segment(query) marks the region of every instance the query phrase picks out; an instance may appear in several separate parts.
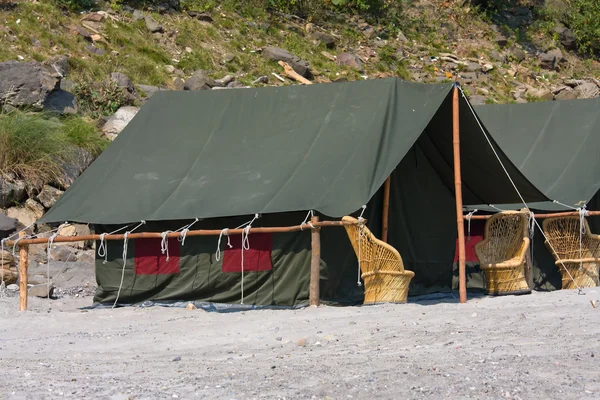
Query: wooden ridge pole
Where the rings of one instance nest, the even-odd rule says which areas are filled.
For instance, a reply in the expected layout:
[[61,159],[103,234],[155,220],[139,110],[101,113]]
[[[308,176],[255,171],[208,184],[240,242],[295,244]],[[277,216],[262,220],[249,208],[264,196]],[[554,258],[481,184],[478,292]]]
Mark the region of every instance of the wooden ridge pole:
[[458,87],[455,85],[453,89],[453,100],[452,104],[453,118],[453,139],[454,161],[455,195],[457,219],[458,240],[459,262],[459,293],[460,303],[465,303],[467,299],[466,288],[466,268],[464,224],[462,194],[460,146],[459,104],[459,98]]
[[320,262],[321,258],[320,227],[318,227],[319,217],[314,215],[311,219],[312,225],[316,227],[311,230],[311,262],[310,277],[309,300],[310,306],[320,306]]
[[[27,270],[28,266],[28,255],[29,245],[21,245],[20,248],[19,271],[20,289],[20,311],[27,311],[28,289],[27,285],[28,281],[28,274]],[[20,232],[18,237],[23,237],[26,235],[25,232]]]
[[[309,223],[304,223],[300,225],[284,227],[271,227],[251,228],[248,233],[281,233],[302,231],[309,228]],[[54,238],[53,243],[57,243],[87,241],[95,241],[100,240],[100,234],[91,234],[93,235],[71,236],[58,236]],[[161,232],[141,232],[139,233],[133,233],[128,235],[128,239],[151,239],[162,238]],[[223,230],[215,229],[217,230],[191,230],[187,233],[186,237],[197,236],[219,236]],[[324,221],[312,224],[316,227],[331,227],[353,225],[353,223],[344,221]],[[48,243],[49,238],[36,238],[32,239],[19,239],[17,245],[43,244]],[[103,240],[124,240],[124,234],[116,234],[110,235],[106,234]],[[243,229],[229,229],[227,235],[238,235],[246,231]],[[181,236],[181,232],[172,232],[164,236],[168,238],[176,238]],[[6,246],[13,246],[16,241],[7,241]]]
[[391,184],[391,176],[388,176],[384,184],[383,202],[382,219],[382,227],[381,240],[386,243],[388,242],[389,213],[390,190]]

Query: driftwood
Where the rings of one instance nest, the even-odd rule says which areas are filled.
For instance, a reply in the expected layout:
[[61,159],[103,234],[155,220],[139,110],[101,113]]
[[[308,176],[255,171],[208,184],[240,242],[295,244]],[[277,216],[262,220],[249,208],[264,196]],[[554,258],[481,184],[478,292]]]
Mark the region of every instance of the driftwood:
[[282,61],[279,61],[278,64],[284,68],[284,72],[286,76],[301,83],[306,84],[311,84],[313,83],[309,80],[305,78],[293,70],[293,68],[288,64]]

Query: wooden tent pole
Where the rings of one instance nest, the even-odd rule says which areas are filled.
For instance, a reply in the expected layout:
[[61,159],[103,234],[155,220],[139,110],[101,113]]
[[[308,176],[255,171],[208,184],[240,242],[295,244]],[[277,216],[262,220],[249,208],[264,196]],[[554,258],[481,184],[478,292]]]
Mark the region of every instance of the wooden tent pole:
[[459,293],[460,303],[465,303],[467,299],[466,288],[466,268],[464,222],[462,196],[462,190],[460,156],[460,137],[459,114],[459,97],[458,88],[456,85],[453,90],[453,101],[452,105],[453,117],[453,139],[454,161],[455,195],[457,219],[458,239],[459,263]]
[[384,184],[383,202],[382,219],[382,227],[381,240],[386,243],[388,242],[389,210],[391,178],[389,175]]
[[[20,311],[27,311],[28,289],[28,285],[27,287],[28,279],[28,274],[27,270],[28,266],[28,255],[29,245],[21,245],[20,248],[19,271],[20,289]],[[18,237],[22,238],[26,235],[25,232],[20,232]]]
[[320,306],[320,266],[321,254],[320,229],[317,225],[319,221],[319,217],[314,215],[311,219],[312,226],[316,226],[311,231],[311,266],[310,275],[309,302],[310,306]]

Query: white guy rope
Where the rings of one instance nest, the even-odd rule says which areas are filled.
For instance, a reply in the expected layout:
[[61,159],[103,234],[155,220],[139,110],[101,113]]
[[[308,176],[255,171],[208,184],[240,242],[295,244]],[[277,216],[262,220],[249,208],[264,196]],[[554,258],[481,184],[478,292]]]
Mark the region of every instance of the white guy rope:
[[215,255],[215,259],[217,262],[220,261],[220,247],[221,239],[223,235],[227,236],[227,246],[230,248],[234,247],[231,245],[230,238],[228,234],[229,229],[227,228],[226,228],[221,230],[218,240],[217,249]]
[[478,209],[474,209],[474,210],[468,213],[465,217],[466,221],[467,219],[468,231],[468,239],[466,240],[470,241],[471,239],[471,220],[473,215],[477,212],[478,212]]
[[169,261],[168,239],[167,235],[173,231],[168,230],[161,233],[161,253],[164,254],[166,253],[166,261]]
[[[177,240],[181,242],[181,246],[185,246],[185,241],[187,234],[192,226],[199,221],[199,218],[195,218],[195,220],[191,223],[182,228],[180,228],[181,230],[180,236]],[[176,232],[180,230],[178,228],[178,230]]]
[[[505,173],[509,180],[528,212],[531,213],[531,211],[506,168],[493,145],[480,121],[474,110],[468,100],[464,92],[460,86],[458,86],[459,89],[468,106],[479,126],[485,138]],[[552,250],[554,254],[556,254],[562,266],[578,289],[578,293],[582,295],[582,288],[577,284],[572,276],[558,255],[556,251],[542,229],[538,222],[534,219],[535,224],[538,228],[542,234]],[[495,206],[489,205],[493,208]]]
[[130,231],[126,231],[124,234],[124,239],[123,252],[122,256],[123,260],[121,279],[116,298],[114,303],[111,308],[115,308],[117,304],[123,284],[126,265],[127,258],[128,240],[128,235],[136,230],[141,226],[146,224],[146,221],[142,220],[139,224]]
[[357,245],[358,249],[358,262],[357,281],[357,285],[358,287],[362,286],[361,277],[361,242],[362,232],[364,225],[364,220],[363,216],[367,206],[363,204],[361,213],[358,218],[358,223],[357,227],[358,237]]
[[107,235],[111,235],[119,232],[131,226],[132,225],[127,225],[125,226],[120,228],[116,230],[109,233],[102,233],[100,236],[100,244],[98,247],[97,253],[99,256],[104,258],[103,264],[107,264],[107,243],[105,239],[106,234]]
[[309,210],[306,217],[300,226],[300,230],[303,231],[304,225],[307,224],[313,229],[315,228],[309,218],[310,216],[311,218],[315,215],[314,214],[313,210]]
[[51,250],[54,239],[59,235],[58,231],[50,236],[47,246],[47,297],[49,300],[50,294],[50,270],[51,254]]

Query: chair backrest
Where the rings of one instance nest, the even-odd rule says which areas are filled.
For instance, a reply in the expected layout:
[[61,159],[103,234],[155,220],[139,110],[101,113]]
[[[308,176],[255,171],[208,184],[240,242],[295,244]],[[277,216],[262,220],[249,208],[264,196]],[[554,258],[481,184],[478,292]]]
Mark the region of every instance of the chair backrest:
[[542,224],[545,235],[552,246],[550,249],[551,253],[553,248],[556,253],[552,255],[557,259],[568,260],[594,258],[598,258],[598,249],[600,242],[592,238],[590,234],[590,229],[587,220],[583,218],[583,225],[584,231],[580,237],[581,222],[579,216],[566,216],[564,217],[554,217],[545,219]]
[[522,212],[510,211],[503,211],[492,216],[486,221],[485,230],[485,239],[489,240],[490,244],[486,258],[493,260],[505,260],[510,259],[516,256],[521,248],[524,238],[528,236],[527,231],[527,214]]
[[366,225],[358,225],[358,220],[350,216],[343,216],[342,221],[351,223],[351,225],[344,225],[355,252],[361,264],[361,269],[363,273],[368,272],[382,268],[391,268],[399,272],[404,270],[402,259],[398,251],[388,244],[376,238]]

